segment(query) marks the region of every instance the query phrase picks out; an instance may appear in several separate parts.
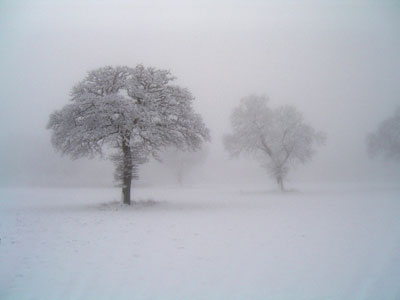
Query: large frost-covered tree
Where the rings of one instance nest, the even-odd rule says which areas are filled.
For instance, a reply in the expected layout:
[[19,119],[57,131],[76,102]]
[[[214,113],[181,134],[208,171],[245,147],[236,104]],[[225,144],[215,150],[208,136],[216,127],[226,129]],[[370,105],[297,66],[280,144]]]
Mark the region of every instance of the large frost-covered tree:
[[396,160],[400,161],[400,107],[398,107],[395,112],[393,116],[385,120],[380,123],[378,128],[375,133],[370,133],[367,137],[367,145],[368,151],[371,156],[382,155],[387,159]]
[[316,146],[324,143],[325,137],[323,133],[315,130],[311,126],[304,122],[302,114],[293,106],[282,106],[272,109],[267,105],[268,100],[265,96],[252,96],[242,99],[240,105],[234,109],[230,120],[234,133],[224,136],[224,143],[225,147],[233,156],[237,156],[241,154],[247,154],[256,158],[274,179],[275,178],[282,191],[284,190],[284,181],[291,167],[299,163],[305,163],[313,156]]
[[195,150],[200,148],[203,141],[209,140],[209,131],[204,124],[200,115],[195,113],[192,106],[193,97],[187,89],[172,84],[174,78],[169,71],[152,68],[147,68],[139,65],[134,68],[124,67],[104,67],[89,72],[86,78],[73,87],[69,104],[51,114],[47,127],[52,130],[51,141],[56,150],[69,155],[74,159],[86,156],[91,157],[98,155],[104,156],[105,152],[113,151],[110,157],[116,166],[115,178],[121,183],[124,204],[131,204],[130,192],[132,179],[137,175],[137,166],[146,161],[149,155],[157,156],[162,148],[172,145],[180,149],[188,149]]

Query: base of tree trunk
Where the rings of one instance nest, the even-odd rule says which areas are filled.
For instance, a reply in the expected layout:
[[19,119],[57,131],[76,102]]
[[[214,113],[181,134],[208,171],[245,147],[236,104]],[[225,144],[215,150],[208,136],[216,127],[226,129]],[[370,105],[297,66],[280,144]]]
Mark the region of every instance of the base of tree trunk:
[[129,188],[123,188],[122,192],[123,204],[130,205],[131,205],[131,199],[130,194],[131,194],[130,190],[130,186]]

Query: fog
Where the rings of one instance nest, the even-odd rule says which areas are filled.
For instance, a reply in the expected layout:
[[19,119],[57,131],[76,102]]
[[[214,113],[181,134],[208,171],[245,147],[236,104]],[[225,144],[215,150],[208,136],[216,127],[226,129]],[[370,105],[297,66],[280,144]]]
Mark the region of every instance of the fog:
[[[133,67],[139,63],[169,70],[177,77],[177,83],[189,89],[196,98],[195,107],[211,131],[212,139],[205,164],[191,173],[188,182],[221,183],[244,181],[272,182],[264,171],[256,162],[249,159],[232,160],[222,147],[222,136],[230,131],[229,115],[242,98],[250,94],[266,94],[272,107],[290,103],[303,112],[306,120],[316,128],[327,133],[327,143],[308,164],[301,166],[289,175],[289,185],[298,182],[359,182],[386,181],[399,182],[400,174],[398,166],[391,162],[368,158],[365,145],[366,134],[374,130],[382,120],[391,115],[400,101],[400,5],[393,1],[355,1],[351,2],[315,1],[298,2],[286,1],[108,1],[0,1],[0,185],[66,186],[83,185],[109,186],[113,184],[113,167],[109,161],[80,159],[75,161],[54,152],[50,142],[50,133],[46,128],[49,114],[67,104],[71,87],[86,76],[88,71],[106,65],[125,65]],[[141,166],[141,182],[148,184],[168,182],[168,171],[158,161]]]

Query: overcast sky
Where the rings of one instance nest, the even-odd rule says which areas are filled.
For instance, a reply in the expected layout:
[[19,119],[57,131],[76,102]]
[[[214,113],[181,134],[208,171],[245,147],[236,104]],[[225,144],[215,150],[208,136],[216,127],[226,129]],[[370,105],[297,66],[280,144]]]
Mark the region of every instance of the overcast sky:
[[[370,180],[399,180],[398,164],[369,159],[365,150],[365,135],[376,128],[380,121],[390,116],[400,103],[400,2],[394,1],[125,1],[1,1],[0,7],[0,183],[24,183],[46,185],[65,183],[112,184],[112,171],[108,162],[79,160],[74,162],[55,153],[50,144],[50,133],[45,129],[49,114],[67,103],[69,92],[73,85],[84,78],[88,70],[107,65],[123,65],[134,66],[139,63],[149,66],[168,69],[178,78],[177,83],[190,89],[196,98],[195,106],[212,132],[208,167],[203,170],[203,178],[229,178],[224,171],[233,174],[242,171],[246,178],[260,178],[267,181],[267,176],[254,162],[244,168],[243,163],[230,160],[222,148],[221,136],[229,131],[229,115],[241,98],[250,94],[264,94],[269,96],[271,106],[294,104],[315,128],[326,132],[328,139],[311,163],[300,168],[291,176],[292,180],[361,181]],[[151,171],[144,168],[144,177],[151,181]]]

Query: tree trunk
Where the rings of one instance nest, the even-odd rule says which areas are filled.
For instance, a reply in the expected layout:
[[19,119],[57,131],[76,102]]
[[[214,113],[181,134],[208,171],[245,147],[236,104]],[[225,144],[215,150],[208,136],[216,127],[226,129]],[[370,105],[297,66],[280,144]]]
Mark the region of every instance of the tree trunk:
[[129,138],[128,140],[124,139],[122,143],[123,159],[123,176],[122,181],[123,179],[122,191],[123,199],[123,203],[129,205],[131,204],[131,193],[132,171],[132,157],[131,150],[129,144]]
[[284,192],[285,191],[283,182],[283,178],[279,176],[277,179],[277,182],[280,188],[281,192]]

